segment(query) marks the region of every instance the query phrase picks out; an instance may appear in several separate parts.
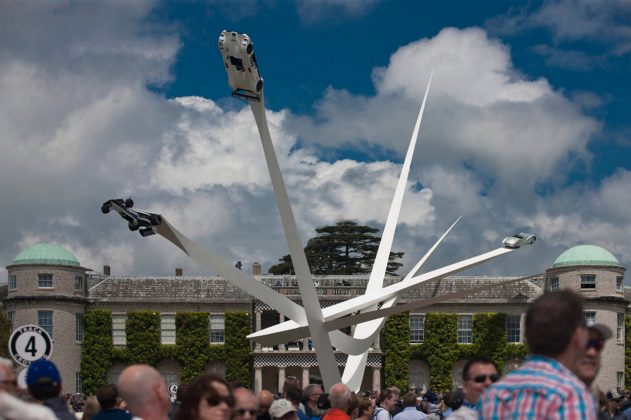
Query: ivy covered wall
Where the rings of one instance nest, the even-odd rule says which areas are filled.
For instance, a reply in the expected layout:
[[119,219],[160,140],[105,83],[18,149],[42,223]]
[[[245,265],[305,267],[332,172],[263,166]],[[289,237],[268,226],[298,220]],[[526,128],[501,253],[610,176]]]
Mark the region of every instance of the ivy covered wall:
[[424,339],[422,344],[409,344],[409,314],[405,313],[398,317],[390,317],[384,329],[384,341],[383,350],[385,354],[384,375],[386,386],[397,386],[401,389],[408,389],[409,360],[422,360],[429,365],[431,371],[429,387],[436,390],[451,390],[453,386],[453,367],[456,362],[476,356],[489,357],[497,363],[499,368],[503,370],[506,360],[516,357],[523,358],[528,351],[524,344],[507,343],[506,330],[506,314],[498,313],[477,313],[473,315],[472,344],[457,344],[457,323],[458,315],[453,313],[426,313],[424,324]]
[[[127,347],[123,348],[114,348],[112,341],[112,322],[111,311],[98,309],[87,312],[85,316],[85,333],[82,350],[81,374],[85,394],[92,394],[106,383],[107,371],[112,364],[118,361],[126,364],[143,363],[155,366],[162,360],[171,359],[180,363],[180,380],[184,383],[203,373],[208,361],[224,361],[226,368],[226,379],[231,380],[238,380],[248,387],[250,382],[249,361],[250,346],[246,337],[250,332],[250,314],[245,312],[234,312],[225,314],[224,344],[210,344],[208,336],[209,326],[209,313],[176,313],[176,345],[161,345],[159,312],[148,311],[128,312],[126,326]],[[231,349],[226,353],[226,346]]]

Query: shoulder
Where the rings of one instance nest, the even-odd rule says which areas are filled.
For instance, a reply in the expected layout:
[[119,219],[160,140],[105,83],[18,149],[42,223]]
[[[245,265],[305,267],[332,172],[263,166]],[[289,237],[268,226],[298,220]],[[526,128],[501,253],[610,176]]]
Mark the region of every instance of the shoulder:
[[465,406],[461,406],[461,407],[454,411],[449,417],[449,419],[458,420],[470,420],[477,419],[478,415],[476,411],[470,408]]

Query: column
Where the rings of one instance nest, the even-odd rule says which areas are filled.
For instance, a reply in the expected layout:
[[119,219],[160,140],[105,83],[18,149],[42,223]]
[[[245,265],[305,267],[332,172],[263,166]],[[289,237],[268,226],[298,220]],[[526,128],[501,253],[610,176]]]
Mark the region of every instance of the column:
[[262,367],[255,367],[254,384],[254,390],[255,394],[256,394],[262,390]]
[[377,367],[373,367],[373,369],[372,390],[376,390],[381,391],[381,368]]
[[[278,346],[278,350],[284,351],[286,348],[285,343],[280,343]],[[279,314],[279,323],[283,323],[285,318],[283,314]]]
[[380,334],[377,334],[377,335],[375,338],[373,345],[374,350],[376,351],[380,351]]
[[282,366],[278,368],[278,392],[282,392],[283,387],[285,380],[285,368],[286,367]]
[[[255,310],[255,331],[259,331],[261,330],[262,320],[261,321],[262,316],[261,312]],[[255,350],[260,352],[261,348],[261,344],[259,342],[255,342]]]
[[303,389],[308,385],[309,385],[309,376],[310,378],[309,371],[309,367],[303,366],[302,369],[302,381],[301,385]]

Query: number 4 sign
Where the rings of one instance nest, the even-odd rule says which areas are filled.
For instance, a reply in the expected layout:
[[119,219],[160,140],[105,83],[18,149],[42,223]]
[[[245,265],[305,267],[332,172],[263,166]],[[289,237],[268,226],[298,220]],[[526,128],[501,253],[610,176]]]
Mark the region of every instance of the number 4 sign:
[[9,351],[14,360],[20,365],[27,366],[34,361],[42,358],[47,359],[51,356],[53,347],[52,340],[47,332],[39,326],[33,325],[25,325],[14,330],[9,340]]

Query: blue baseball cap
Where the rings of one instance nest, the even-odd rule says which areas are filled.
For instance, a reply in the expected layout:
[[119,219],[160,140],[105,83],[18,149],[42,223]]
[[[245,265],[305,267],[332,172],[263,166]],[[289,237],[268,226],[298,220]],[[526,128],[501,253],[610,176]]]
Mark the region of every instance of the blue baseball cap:
[[43,386],[56,386],[61,384],[61,379],[59,371],[55,365],[55,364],[48,360],[44,359],[38,359],[30,364],[26,376],[26,381],[28,388],[37,388]]

